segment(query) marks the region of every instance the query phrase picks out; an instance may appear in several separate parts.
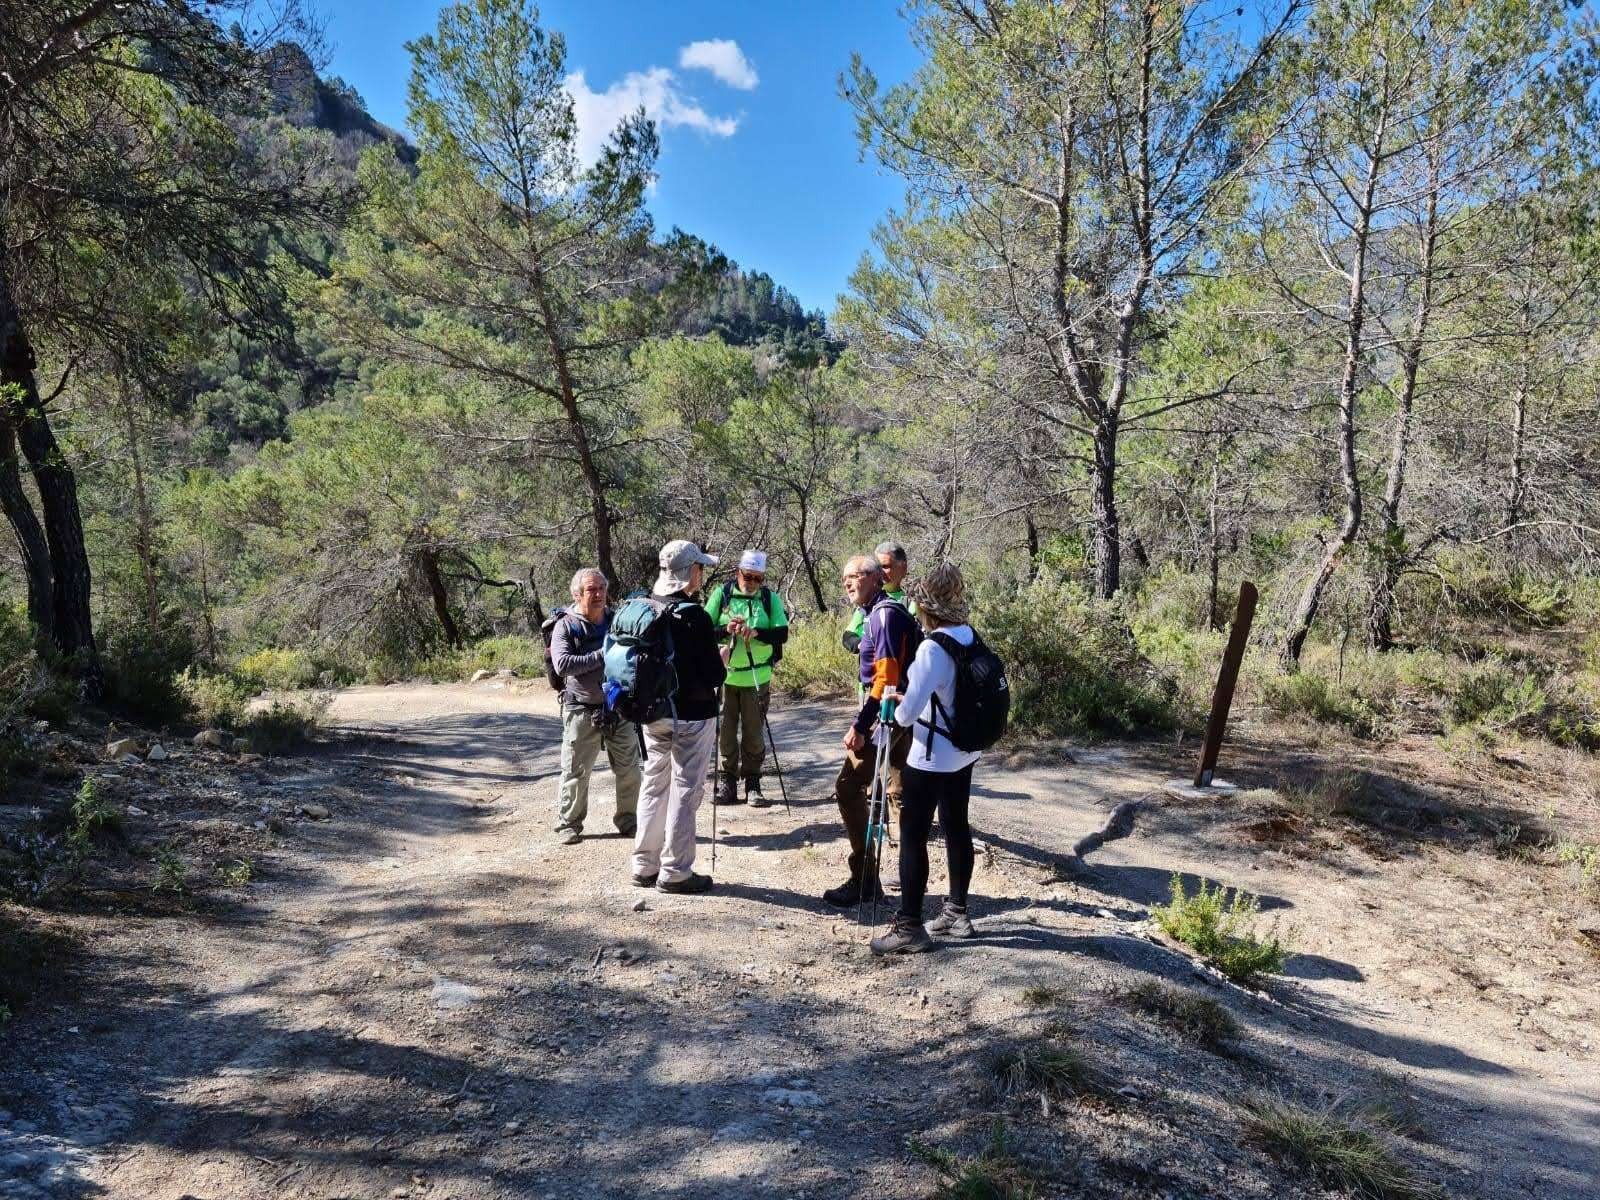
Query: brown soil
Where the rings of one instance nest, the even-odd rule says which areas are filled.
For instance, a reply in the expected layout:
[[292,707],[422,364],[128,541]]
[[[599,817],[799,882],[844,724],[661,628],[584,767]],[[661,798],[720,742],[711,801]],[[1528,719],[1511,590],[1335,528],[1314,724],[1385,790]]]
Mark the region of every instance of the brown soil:
[[[906,960],[873,961],[864,927],[816,899],[841,874],[842,832],[827,797],[843,720],[825,705],[787,706],[774,719],[793,809],[719,809],[715,892],[674,898],[630,887],[624,839],[609,835],[609,775],[599,774],[586,841],[561,848],[551,838],[559,728],[548,692],[489,684],[348,689],[336,696],[330,720],[349,737],[313,755],[241,766],[232,756],[185,747],[165,762],[118,766],[103,786],[136,809],[69,911],[54,916],[83,946],[59,982],[0,1031],[0,1195],[242,1200],[258,1197],[904,1197],[929,1195],[937,1179],[907,1140],[977,1154],[1000,1118],[1041,1196],[1264,1197],[1323,1194],[1243,1137],[1238,1101],[1263,1089],[1312,1101],[1402,1092],[1417,1127],[1396,1149],[1445,1195],[1579,1200],[1600,1194],[1600,1081],[1595,1052],[1599,960],[1576,931],[1596,915],[1567,868],[1506,850],[1506,821],[1596,822],[1592,795],[1545,786],[1520,804],[1490,797],[1478,765],[1451,766],[1425,741],[1368,759],[1246,727],[1226,763],[1233,779],[1258,790],[1333,764],[1371,771],[1385,803],[1355,819],[1287,814],[1271,793],[1147,805],[1135,834],[1093,855],[1091,875],[1057,880],[1063,854],[1120,800],[1151,791],[1190,755],[1149,744],[990,758],[979,768],[973,818],[983,843],[974,888],[979,937]],[[1210,980],[1145,920],[1175,872],[1249,889],[1300,952],[1264,998]],[[1226,1054],[1188,1043],[1124,1003],[1126,991],[1155,977],[1207,992],[1245,1028]],[[998,1095],[991,1063],[1001,1051],[1048,1036],[1076,1048],[1097,1081],[1087,1096]],[[165,843],[188,863],[190,896],[151,895],[149,852]],[[250,883],[224,887],[221,870],[241,858],[254,866]],[[711,808],[701,810],[702,870],[710,863]]]

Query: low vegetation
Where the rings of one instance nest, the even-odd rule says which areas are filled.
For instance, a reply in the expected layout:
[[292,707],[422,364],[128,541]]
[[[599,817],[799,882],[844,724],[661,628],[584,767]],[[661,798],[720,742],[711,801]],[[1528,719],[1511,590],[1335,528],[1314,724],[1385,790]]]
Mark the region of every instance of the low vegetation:
[[1243,1113],[1247,1136],[1291,1167],[1313,1176],[1324,1186],[1360,1200],[1433,1200],[1444,1193],[1420,1178],[1397,1154],[1391,1129],[1384,1124],[1381,1111],[1341,1101],[1315,1108],[1280,1095],[1262,1094],[1244,1101]]
[[950,1150],[933,1146],[914,1138],[908,1140],[908,1147],[914,1155],[933,1168],[938,1176],[938,1183],[931,1200],[1032,1200],[1038,1194],[1037,1186],[1030,1173],[1013,1155],[1009,1146],[1004,1123],[997,1119],[988,1146],[976,1157],[963,1157]]
[[1213,1051],[1225,1051],[1241,1034],[1240,1026],[1228,1010],[1212,998],[1191,990],[1171,986],[1152,979],[1131,989],[1125,995],[1125,1002],[1135,1011],[1158,1021],[1187,1039]]
[[1191,948],[1228,978],[1238,983],[1253,983],[1265,975],[1281,973],[1291,950],[1274,927],[1263,935],[1257,928],[1260,911],[1259,898],[1201,879],[1197,893],[1188,896],[1181,876],[1173,875],[1170,885],[1170,903],[1152,908],[1152,917],[1165,934]]

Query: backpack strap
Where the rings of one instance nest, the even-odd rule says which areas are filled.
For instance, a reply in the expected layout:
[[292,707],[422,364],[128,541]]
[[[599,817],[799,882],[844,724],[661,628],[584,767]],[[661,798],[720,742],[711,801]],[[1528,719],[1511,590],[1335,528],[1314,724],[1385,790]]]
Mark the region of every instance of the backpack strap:
[[[938,722],[940,714],[950,715],[943,705],[936,691],[930,695],[930,717],[917,723],[927,730],[925,744],[929,757],[933,755],[933,740],[935,735],[944,736],[955,749],[948,719],[941,728]],[[930,631],[926,636],[950,656],[958,673],[961,665],[960,653],[964,648],[948,634],[938,631]]]

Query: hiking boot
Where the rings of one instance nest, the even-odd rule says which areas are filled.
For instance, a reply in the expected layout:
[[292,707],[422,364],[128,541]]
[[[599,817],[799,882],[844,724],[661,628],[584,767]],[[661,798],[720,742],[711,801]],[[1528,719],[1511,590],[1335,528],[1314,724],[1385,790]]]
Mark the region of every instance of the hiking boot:
[[721,806],[736,805],[746,803],[738,794],[738,781],[736,776],[732,774],[724,774],[720,779],[713,797],[713,804]]
[[633,815],[620,816],[614,820],[614,824],[619,834],[624,837],[631,838],[637,834],[637,820]]
[[897,913],[884,934],[872,939],[870,946],[872,953],[881,955],[924,952],[933,948],[933,942],[922,924]]
[[[841,908],[859,904],[863,898],[863,889],[861,881],[855,877],[844,883],[823,893],[822,898],[826,903]],[[876,901],[881,903],[886,900],[881,888],[876,889]]]
[[759,775],[745,775],[744,780],[746,801],[753,808],[765,807],[769,804],[762,792]]
[[559,827],[556,831],[556,840],[559,845],[572,845],[577,844],[582,840],[581,831],[575,828],[567,827]]
[[632,876],[632,882],[633,886],[641,888],[655,888],[658,878],[658,873],[652,873],[647,875],[642,875],[636,874]]
[[930,933],[953,938],[971,938],[975,932],[965,905],[955,905],[946,900],[940,913],[927,924],[926,928]]
[[673,894],[701,894],[710,891],[713,882],[710,876],[691,872],[689,876],[681,880],[669,882],[661,882],[657,884],[657,890],[662,893]]

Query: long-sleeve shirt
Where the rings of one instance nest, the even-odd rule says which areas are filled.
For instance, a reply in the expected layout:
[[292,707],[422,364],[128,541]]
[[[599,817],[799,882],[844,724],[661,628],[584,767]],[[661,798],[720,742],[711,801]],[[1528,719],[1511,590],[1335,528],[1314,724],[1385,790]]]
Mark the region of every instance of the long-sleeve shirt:
[[727,684],[733,687],[754,688],[770,683],[773,675],[772,659],[775,647],[783,645],[788,637],[788,620],[781,596],[764,588],[747,595],[731,584],[715,590],[704,606],[719,634],[723,634],[732,618],[743,617],[755,635],[750,641],[735,640],[728,669]]
[[[934,697],[938,698],[938,728],[946,731],[953,717],[956,665],[950,654],[931,637],[925,637],[918,648],[908,673],[906,687],[895,714],[896,724],[914,728],[915,733],[906,764],[916,769],[944,773],[956,772],[977,761],[981,754],[958,750],[943,733],[933,733],[926,725],[934,720]],[[949,635],[959,646],[971,646],[975,635],[969,624],[942,627],[938,632]]]
[[868,734],[877,718],[882,697],[888,687],[900,688],[921,639],[920,629],[905,607],[881,592],[866,612],[859,649],[859,680],[863,693],[863,704],[852,725],[859,733]]
[[677,601],[670,614],[674,665],[678,685],[674,697],[674,710],[679,720],[703,720],[718,716],[718,693],[726,677],[726,670],[722,662],[715,630],[705,609],[681,593],[654,597],[663,601]]
[[562,705],[595,707],[604,704],[603,677],[603,643],[613,612],[607,608],[598,622],[590,622],[571,609],[553,626],[551,640],[551,658],[557,674],[563,677],[565,685],[561,694]]

